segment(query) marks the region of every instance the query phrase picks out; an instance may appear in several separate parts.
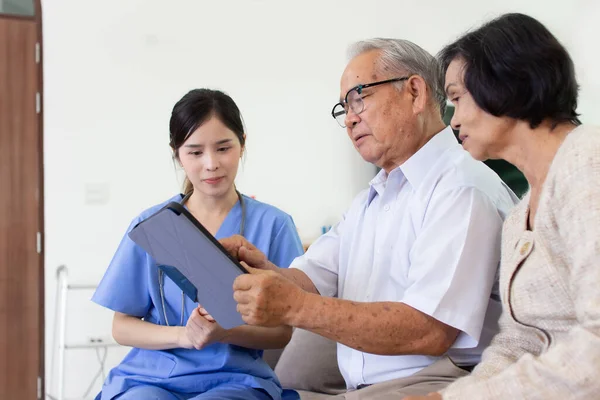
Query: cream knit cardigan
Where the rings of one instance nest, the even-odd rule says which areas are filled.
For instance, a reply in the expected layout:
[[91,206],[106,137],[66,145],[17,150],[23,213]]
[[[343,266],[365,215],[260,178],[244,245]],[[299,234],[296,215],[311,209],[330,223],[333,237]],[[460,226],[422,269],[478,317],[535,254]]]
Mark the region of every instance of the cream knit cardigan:
[[561,399],[600,399],[600,127],[579,126],[568,135],[559,149],[552,163],[542,190],[532,232],[527,230],[527,219],[529,194],[515,207],[505,222],[503,228],[500,284],[503,312],[500,322],[500,331],[483,354],[482,361],[469,376],[458,380],[442,392],[444,400],[511,399]]

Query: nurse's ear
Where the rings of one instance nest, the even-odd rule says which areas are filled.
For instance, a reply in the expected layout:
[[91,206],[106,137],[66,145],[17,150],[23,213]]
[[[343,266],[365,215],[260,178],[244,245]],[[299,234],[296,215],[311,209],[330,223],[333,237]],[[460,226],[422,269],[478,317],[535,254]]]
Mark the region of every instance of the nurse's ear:
[[183,168],[182,164],[179,157],[179,153],[178,150],[176,150],[172,149],[172,157],[173,163],[177,166],[175,167]]
[[243,138],[243,145],[241,145],[240,152],[240,159],[244,156],[245,152],[245,144],[246,140],[246,136],[244,133]]

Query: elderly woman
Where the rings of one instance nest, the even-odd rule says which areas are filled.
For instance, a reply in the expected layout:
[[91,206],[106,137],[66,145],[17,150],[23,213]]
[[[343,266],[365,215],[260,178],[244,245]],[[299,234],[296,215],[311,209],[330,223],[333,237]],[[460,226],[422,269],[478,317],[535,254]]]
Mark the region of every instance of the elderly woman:
[[445,91],[457,109],[451,123],[460,133],[464,148],[476,159],[504,159],[518,167],[527,178],[530,190],[504,223],[500,280],[503,314],[500,321],[501,330],[483,354],[482,361],[469,376],[458,380],[443,391],[423,397],[429,399],[591,399],[600,397],[600,128],[581,124],[576,111],[578,87],[571,58],[565,49],[540,22],[523,14],[509,14],[500,17],[465,35],[442,50],[440,57],[446,76]]

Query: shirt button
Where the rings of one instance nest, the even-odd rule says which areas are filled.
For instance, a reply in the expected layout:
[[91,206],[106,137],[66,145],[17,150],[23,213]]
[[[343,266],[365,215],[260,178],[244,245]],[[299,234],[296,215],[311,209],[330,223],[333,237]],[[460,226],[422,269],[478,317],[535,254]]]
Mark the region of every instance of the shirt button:
[[529,249],[531,245],[531,243],[530,242],[526,242],[521,246],[520,253],[521,255],[525,255]]
[[384,208],[384,209],[386,212],[390,210],[390,206],[389,205],[385,205]]
[[541,342],[546,344],[548,340],[547,336],[544,334],[540,332],[536,332],[536,335],[537,337]]

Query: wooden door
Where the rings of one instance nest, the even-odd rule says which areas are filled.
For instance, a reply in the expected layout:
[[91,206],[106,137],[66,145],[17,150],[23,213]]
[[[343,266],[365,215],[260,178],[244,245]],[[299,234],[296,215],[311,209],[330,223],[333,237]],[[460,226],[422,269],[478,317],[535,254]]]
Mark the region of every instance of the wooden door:
[[43,201],[41,95],[41,33],[39,16],[23,16],[0,13],[0,399],[37,399],[43,397],[44,347],[44,281],[42,243],[43,239]]

